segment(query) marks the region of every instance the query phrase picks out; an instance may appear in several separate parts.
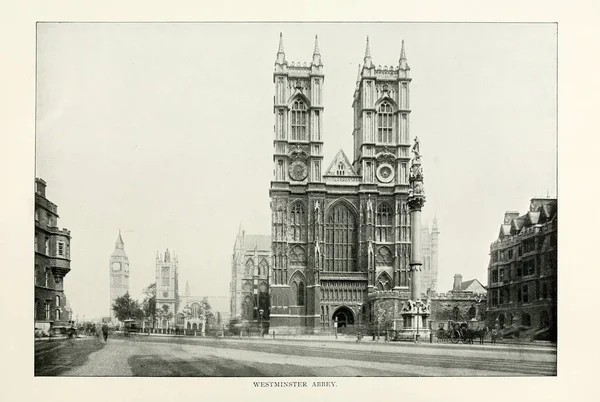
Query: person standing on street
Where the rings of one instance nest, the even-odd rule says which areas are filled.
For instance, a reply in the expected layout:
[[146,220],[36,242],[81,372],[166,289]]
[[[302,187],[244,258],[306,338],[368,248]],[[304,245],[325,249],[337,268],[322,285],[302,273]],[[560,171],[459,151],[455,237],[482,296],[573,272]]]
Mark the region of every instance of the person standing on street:
[[102,329],[103,337],[105,342],[107,342],[108,334],[108,326],[105,322],[105,324],[103,324]]

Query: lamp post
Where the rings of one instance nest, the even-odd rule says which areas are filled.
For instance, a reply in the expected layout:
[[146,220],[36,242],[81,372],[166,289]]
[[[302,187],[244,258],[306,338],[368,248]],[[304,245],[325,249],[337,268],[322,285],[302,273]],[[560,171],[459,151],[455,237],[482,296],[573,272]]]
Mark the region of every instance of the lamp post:
[[359,308],[359,319],[358,332],[357,336],[358,340],[360,340],[362,336],[361,322],[362,320],[362,303],[360,303],[358,304]]
[[263,332],[262,322],[262,318],[264,311],[265,310],[261,309],[259,311],[259,326],[261,338],[263,335],[264,330]]

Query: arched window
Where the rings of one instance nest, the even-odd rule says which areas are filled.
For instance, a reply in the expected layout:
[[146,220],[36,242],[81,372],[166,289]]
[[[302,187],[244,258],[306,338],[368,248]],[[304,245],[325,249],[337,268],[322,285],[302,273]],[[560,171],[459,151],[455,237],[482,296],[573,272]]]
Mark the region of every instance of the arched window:
[[393,260],[392,255],[390,251],[387,247],[380,247],[377,253],[376,262],[378,267],[379,266],[391,266]]
[[468,318],[471,319],[476,317],[476,307],[472,305],[468,311]]
[[391,143],[393,139],[393,120],[392,107],[388,102],[384,102],[379,106],[377,115],[378,125],[378,142],[383,143]]
[[306,266],[307,259],[305,250],[300,246],[296,246],[291,250],[290,261],[292,266]]
[[345,174],[345,167],[343,163],[341,162],[339,162],[337,166],[337,169],[336,174],[340,176],[344,176]]
[[292,205],[291,214],[291,221],[292,241],[298,242],[302,242],[306,241],[306,215],[304,205],[302,202],[297,201]]
[[378,206],[376,217],[376,242],[388,242],[392,241],[392,211],[390,207],[387,203],[383,203]]
[[305,304],[305,287],[303,282],[300,282],[298,286],[297,303],[298,306],[304,306]]
[[248,259],[246,263],[245,270],[245,276],[253,276],[254,272],[254,263],[252,259]]
[[268,271],[268,263],[264,259],[260,262],[259,267],[259,275],[267,275]]
[[200,317],[200,305],[197,303],[193,303],[191,307],[191,312],[192,318],[196,319]]
[[307,122],[307,108],[304,102],[298,99],[293,102],[291,113],[291,140],[306,140]]
[[356,256],[357,244],[356,221],[354,216],[347,206],[343,204],[337,204],[329,213],[326,220],[326,236],[325,269],[329,271],[356,271]]

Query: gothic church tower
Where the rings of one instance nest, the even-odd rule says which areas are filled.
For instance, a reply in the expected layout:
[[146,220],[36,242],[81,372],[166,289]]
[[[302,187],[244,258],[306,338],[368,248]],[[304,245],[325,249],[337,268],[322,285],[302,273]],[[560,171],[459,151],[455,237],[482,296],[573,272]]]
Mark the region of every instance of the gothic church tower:
[[159,319],[159,328],[169,328],[174,326],[175,316],[179,311],[178,273],[178,259],[174,252],[172,257],[168,249],[161,256],[157,251],[156,260],[156,307],[157,311],[164,311],[170,313],[172,317],[168,320],[164,319]]

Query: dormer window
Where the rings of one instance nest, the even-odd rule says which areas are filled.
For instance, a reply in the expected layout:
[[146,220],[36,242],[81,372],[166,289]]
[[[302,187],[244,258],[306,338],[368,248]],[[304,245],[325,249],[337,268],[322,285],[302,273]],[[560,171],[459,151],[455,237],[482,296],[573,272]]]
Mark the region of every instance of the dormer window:
[[337,166],[337,169],[336,174],[339,176],[344,176],[345,174],[345,167],[343,163],[341,162],[339,162]]

